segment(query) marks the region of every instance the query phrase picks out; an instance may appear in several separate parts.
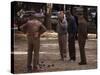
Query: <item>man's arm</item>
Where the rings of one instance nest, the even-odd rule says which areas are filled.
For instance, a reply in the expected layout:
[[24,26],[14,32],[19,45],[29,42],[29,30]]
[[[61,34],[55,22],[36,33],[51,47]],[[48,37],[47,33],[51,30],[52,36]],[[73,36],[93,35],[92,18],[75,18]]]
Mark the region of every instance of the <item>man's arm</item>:
[[47,29],[46,28],[43,24],[40,25],[40,29],[39,33],[40,35],[44,33]]
[[27,23],[26,23],[22,25],[21,24],[20,28],[22,32],[26,33],[27,31]]

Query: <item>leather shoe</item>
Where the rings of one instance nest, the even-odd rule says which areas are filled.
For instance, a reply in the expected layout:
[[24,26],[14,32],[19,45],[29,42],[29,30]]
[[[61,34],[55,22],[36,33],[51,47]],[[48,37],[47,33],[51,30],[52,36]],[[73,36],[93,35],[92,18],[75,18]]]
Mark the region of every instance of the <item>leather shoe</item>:
[[79,65],[86,65],[88,63],[84,62],[80,62]]

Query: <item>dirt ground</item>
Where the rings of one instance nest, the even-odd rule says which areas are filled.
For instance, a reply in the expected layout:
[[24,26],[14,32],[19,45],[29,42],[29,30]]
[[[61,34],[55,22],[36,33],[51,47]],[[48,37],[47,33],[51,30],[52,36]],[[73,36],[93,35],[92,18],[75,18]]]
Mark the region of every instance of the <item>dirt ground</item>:
[[[44,62],[45,66],[40,72],[45,72],[60,71],[76,70],[83,70],[92,69],[96,69],[97,67],[97,39],[94,37],[97,35],[93,34],[89,34],[88,37],[88,39],[87,39],[85,48],[86,52],[87,61],[87,65],[78,65],[78,61],[79,63],[80,61],[79,49],[77,39],[76,41],[76,45],[75,43],[76,49],[76,62],[72,63],[69,63],[68,61],[69,57],[68,52],[68,48],[67,51],[67,59],[66,61],[62,61],[60,60],[59,45],[58,47],[57,33],[51,33],[51,37],[49,34],[46,34],[46,37],[42,36],[41,38],[40,53],[40,63],[43,62]],[[26,73],[26,69],[27,57],[27,42],[26,35],[21,33],[17,33],[13,36],[15,37],[14,40],[14,73]],[[50,36],[47,36],[48,35]]]

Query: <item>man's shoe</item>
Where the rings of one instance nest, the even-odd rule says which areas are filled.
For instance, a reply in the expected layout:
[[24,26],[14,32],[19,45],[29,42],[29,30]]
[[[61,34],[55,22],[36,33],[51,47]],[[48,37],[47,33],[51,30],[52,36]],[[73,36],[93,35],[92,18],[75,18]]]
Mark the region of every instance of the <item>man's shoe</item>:
[[33,72],[39,72],[39,69],[33,69]]
[[71,59],[67,61],[70,63],[74,63],[76,61]]
[[27,69],[28,74],[29,73],[32,73],[32,69]]
[[[38,65],[35,67],[33,67],[33,72],[39,72],[40,70],[40,66]],[[41,66],[41,68],[42,68],[42,67]]]
[[88,63],[84,62],[80,62],[79,65],[86,65]]

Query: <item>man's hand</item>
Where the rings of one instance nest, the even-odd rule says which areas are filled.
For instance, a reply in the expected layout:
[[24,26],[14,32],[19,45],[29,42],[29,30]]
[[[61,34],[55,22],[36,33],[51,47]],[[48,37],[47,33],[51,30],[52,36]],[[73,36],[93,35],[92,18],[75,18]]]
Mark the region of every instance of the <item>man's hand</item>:
[[44,25],[41,25],[40,28],[39,35],[43,34],[47,29],[46,28]]

